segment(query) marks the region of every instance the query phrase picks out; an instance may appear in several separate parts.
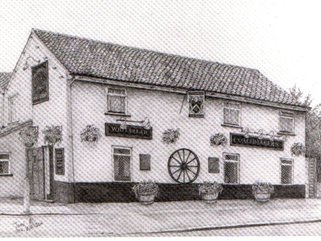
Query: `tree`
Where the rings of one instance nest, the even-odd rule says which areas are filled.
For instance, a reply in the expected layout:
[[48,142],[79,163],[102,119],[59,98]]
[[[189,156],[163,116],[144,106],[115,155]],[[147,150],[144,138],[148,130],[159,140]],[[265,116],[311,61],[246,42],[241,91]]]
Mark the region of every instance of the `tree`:
[[[305,142],[306,150],[306,156],[309,157],[314,157],[321,156],[321,104],[317,104],[317,105],[309,110],[306,114],[306,129],[305,127],[306,135],[306,144]],[[304,105],[308,107],[312,104],[312,100],[310,95],[305,95],[300,89],[295,86],[294,87],[290,89],[290,93],[293,97]]]

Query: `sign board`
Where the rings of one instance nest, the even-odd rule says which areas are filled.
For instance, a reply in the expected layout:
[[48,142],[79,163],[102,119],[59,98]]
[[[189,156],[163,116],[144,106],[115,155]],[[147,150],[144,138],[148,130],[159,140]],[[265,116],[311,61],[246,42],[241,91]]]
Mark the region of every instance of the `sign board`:
[[219,167],[219,158],[215,157],[209,157],[208,160],[208,172],[211,173],[218,173],[220,172]]
[[55,150],[55,163],[56,161],[55,171],[57,175],[64,175],[64,149],[62,148],[58,148],[56,149]]
[[268,148],[276,150],[283,151],[284,149],[284,141],[280,140],[271,140],[267,138],[260,138],[256,136],[251,136],[247,137],[246,138],[244,134],[239,134],[231,133],[230,136],[230,145],[233,146],[237,146],[235,145],[242,146],[257,147]]
[[152,128],[148,129],[145,129],[145,128],[141,126],[128,125],[127,124],[125,129],[120,128],[120,124],[114,123],[105,123],[105,135],[108,136],[124,137],[128,138],[147,139],[152,139]]
[[151,161],[151,155],[149,154],[139,154],[140,164],[140,170],[151,170],[150,159]]
[[32,104],[36,104],[44,102],[49,100],[49,94],[48,65],[48,61],[47,61],[33,67],[32,68]]

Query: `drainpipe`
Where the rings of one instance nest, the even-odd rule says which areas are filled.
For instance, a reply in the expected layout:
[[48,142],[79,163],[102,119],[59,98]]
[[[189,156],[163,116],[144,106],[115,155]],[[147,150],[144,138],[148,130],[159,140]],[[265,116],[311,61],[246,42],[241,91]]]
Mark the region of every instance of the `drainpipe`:
[[71,157],[71,171],[72,173],[71,178],[67,178],[72,182],[72,187],[74,184],[75,179],[74,166],[74,146],[73,129],[72,110],[72,87],[75,80],[75,77],[73,76],[69,76],[67,80],[68,90],[67,109],[68,127],[69,127],[68,130],[69,144],[71,153],[70,159]]
[[5,100],[5,92],[3,89],[2,96],[2,111],[1,124],[0,128],[4,127],[5,123],[5,111],[4,113],[5,109],[5,102],[4,104]]

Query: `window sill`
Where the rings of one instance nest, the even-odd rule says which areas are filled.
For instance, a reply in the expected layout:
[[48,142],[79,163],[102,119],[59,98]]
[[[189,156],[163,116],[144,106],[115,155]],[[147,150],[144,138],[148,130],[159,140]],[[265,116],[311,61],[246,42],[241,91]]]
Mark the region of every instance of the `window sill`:
[[204,118],[204,114],[189,114],[189,117],[192,118]]
[[277,132],[278,135],[283,135],[292,136],[296,136],[296,134],[295,133],[283,132]]
[[12,177],[14,175],[12,174],[0,174],[0,177]]
[[131,115],[130,114],[118,113],[110,112],[106,112],[105,115],[117,116],[124,117],[131,117]]
[[226,124],[221,124],[221,126],[226,127],[234,128],[238,129],[242,129],[244,128],[238,125]]

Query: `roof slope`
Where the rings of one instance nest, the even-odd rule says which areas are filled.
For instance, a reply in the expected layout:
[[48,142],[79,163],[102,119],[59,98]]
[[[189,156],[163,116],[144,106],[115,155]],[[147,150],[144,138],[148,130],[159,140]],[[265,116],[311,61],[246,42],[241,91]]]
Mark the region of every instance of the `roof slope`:
[[4,90],[7,86],[11,77],[12,73],[6,72],[0,72],[0,90]]
[[68,70],[72,74],[83,75],[129,82],[154,85],[168,87],[174,87],[189,90],[200,90],[246,97],[254,99],[267,101],[291,105],[303,106],[287,92],[269,80],[257,70],[253,69],[190,58],[167,54],[146,50],[86,39],[50,32],[39,30],[33,30],[37,36]]

